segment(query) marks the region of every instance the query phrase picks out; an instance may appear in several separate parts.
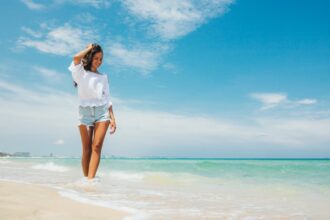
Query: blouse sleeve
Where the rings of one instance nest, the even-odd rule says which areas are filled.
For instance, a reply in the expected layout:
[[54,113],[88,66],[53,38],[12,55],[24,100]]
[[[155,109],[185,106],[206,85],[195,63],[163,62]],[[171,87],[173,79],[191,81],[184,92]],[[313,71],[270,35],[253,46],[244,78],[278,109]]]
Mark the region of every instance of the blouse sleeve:
[[69,65],[68,69],[71,71],[72,75],[74,81],[79,84],[79,83],[85,72],[85,70],[83,66],[82,61],[78,64],[76,66],[72,60],[70,67]]
[[111,105],[112,107],[112,102],[110,97],[109,82],[108,77],[106,77],[105,92],[105,97],[107,101],[108,109]]

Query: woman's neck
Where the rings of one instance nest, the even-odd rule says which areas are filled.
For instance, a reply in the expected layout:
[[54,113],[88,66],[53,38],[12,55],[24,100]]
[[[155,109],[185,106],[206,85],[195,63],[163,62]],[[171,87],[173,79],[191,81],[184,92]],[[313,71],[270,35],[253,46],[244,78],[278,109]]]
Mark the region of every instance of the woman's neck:
[[91,68],[90,71],[95,73],[99,73],[96,68]]

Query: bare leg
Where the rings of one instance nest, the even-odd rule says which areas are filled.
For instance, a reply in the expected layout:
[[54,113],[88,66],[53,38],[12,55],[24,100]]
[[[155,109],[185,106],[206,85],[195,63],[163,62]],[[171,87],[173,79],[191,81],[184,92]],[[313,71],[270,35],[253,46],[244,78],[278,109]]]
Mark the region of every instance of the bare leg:
[[88,175],[88,179],[90,179],[94,178],[99,165],[100,159],[101,151],[103,144],[104,138],[107,131],[108,127],[110,123],[109,121],[104,121],[106,122],[99,122],[95,123],[94,140],[93,138],[92,147],[92,153],[90,162],[89,167]]
[[91,126],[81,125],[80,124],[79,129],[81,137],[82,145],[82,158],[81,162],[84,175],[85,176],[87,177],[88,176],[89,164],[91,156],[92,148],[93,130],[95,129]]

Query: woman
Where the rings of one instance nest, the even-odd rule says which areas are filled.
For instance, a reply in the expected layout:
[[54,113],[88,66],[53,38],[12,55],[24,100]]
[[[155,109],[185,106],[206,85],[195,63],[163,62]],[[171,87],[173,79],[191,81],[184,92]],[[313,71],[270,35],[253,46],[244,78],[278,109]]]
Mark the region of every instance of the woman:
[[84,175],[89,180],[93,180],[96,174],[100,160],[101,151],[105,135],[109,126],[110,126],[110,134],[114,133],[116,129],[116,124],[112,107],[112,103],[110,99],[109,86],[107,75],[99,73],[98,68],[102,65],[103,53],[102,48],[96,44],[89,44],[87,48],[77,53],[74,57],[69,69],[71,71],[75,84],[78,88],[79,106],[79,123],[78,125],[81,137],[82,145],[82,167]]

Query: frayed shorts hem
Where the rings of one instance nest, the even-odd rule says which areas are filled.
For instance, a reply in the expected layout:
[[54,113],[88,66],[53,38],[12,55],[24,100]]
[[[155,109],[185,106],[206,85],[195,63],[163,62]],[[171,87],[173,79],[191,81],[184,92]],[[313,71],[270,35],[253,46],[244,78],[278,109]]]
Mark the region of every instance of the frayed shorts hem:
[[92,124],[80,123],[77,124],[77,126],[83,125],[91,127],[94,127],[95,125],[95,123],[103,122],[108,121],[112,121],[109,119],[103,119],[98,121],[97,121]]
[[87,126],[94,127],[95,123],[101,122],[110,121],[109,113],[108,110],[107,105],[102,105],[104,106],[83,107],[79,106],[79,115],[78,126],[83,125]]

